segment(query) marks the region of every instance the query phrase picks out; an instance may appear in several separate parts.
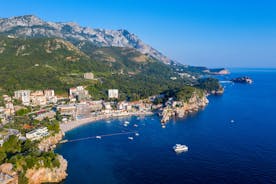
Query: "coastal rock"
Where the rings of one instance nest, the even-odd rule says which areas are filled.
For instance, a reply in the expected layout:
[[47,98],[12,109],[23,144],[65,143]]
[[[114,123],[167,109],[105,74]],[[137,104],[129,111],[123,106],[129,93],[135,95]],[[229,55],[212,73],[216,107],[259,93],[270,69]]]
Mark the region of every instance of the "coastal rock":
[[250,78],[246,76],[244,77],[240,77],[232,79],[231,81],[237,83],[246,83],[250,84],[253,83],[253,80]]
[[44,139],[38,144],[38,148],[42,151],[46,152],[51,150],[55,149],[56,145],[57,144],[61,141],[64,135],[64,134],[61,130],[60,132],[52,136],[48,137]]
[[0,166],[0,182],[4,184],[18,184],[18,177],[17,173],[13,170],[13,165],[10,163],[5,163],[1,165]]
[[25,176],[28,178],[28,183],[31,184],[51,183],[55,183],[60,182],[66,178],[67,176],[66,169],[67,171],[67,161],[60,155],[58,155],[58,159],[60,163],[60,166],[57,168],[51,168],[53,169],[48,168],[28,169]]
[[224,88],[223,87],[221,88],[220,89],[211,91],[211,94],[216,95],[222,95],[224,92]]
[[189,100],[188,102],[176,102],[177,106],[168,106],[163,109],[161,123],[166,123],[170,118],[174,116],[181,117],[185,117],[188,113],[192,112],[196,112],[200,109],[206,106],[209,102],[206,96],[200,97],[197,95],[193,95]]

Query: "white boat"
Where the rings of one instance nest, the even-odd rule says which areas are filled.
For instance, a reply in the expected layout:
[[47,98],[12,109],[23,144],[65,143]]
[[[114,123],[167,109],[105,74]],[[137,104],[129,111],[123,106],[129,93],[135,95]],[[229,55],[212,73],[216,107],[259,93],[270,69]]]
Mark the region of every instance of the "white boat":
[[99,136],[96,136],[97,139],[101,139],[103,137]]
[[138,125],[136,124],[134,124],[134,127],[138,127]]
[[135,136],[139,136],[139,133],[135,133]]
[[135,138],[131,137],[128,137],[129,140],[133,140]]
[[232,120],[229,122],[233,123],[236,121]]
[[177,145],[173,146],[174,151],[178,153],[181,152],[188,151],[188,147],[186,145],[176,144]]
[[166,127],[163,123],[162,128],[166,128]]
[[125,127],[129,126],[127,125],[129,124],[124,124]]
[[128,121],[126,121],[123,123],[128,125],[130,122]]

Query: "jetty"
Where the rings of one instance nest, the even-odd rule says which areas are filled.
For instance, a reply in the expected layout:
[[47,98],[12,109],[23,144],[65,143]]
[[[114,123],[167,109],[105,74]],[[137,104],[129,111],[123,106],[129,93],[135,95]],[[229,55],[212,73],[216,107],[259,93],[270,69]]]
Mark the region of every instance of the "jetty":
[[69,143],[81,141],[93,139],[96,139],[98,137],[108,137],[113,136],[126,135],[133,134],[135,135],[139,132],[133,131],[129,132],[123,132],[108,134],[93,136],[92,136],[81,138],[69,140],[63,140],[59,143],[62,143],[60,144]]

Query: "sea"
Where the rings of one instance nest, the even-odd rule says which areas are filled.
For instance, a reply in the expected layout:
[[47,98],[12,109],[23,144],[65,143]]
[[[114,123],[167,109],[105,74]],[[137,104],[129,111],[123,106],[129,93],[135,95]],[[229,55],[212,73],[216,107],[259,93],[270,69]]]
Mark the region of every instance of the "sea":
[[[72,140],[89,137],[93,138],[60,144],[55,151],[63,156],[68,162],[68,178],[62,183],[69,184],[186,184],[192,183],[199,184],[213,183],[218,184],[251,184],[258,183],[263,184],[276,183],[276,69],[231,69],[231,74],[220,78],[222,84],[225,88],[225,93],[221,96],[209,96],[209,104],[204,109],[197,113],[191,114],[187,117],[182,119],[173,119],[167,123],[166,128],[161,128],[160,119],[157,115],[141,117],[132,117],[106,120],[96,122],[79,127],[67,133],[65,139]],[[248,76],[254,80],[253,84],[240,84],[227,82],[231,77]],[[172,148],[176,143],[188,145],[188,151],[176,154]],[[136,136],[132,133],[128,134],[112,135],[123,132],[138,132],[140,136]],[[108,135],[98,139],[92,137],[98,135]],[[128,126],[124,126],[125,120],[130,122]],[[131,136],[133,140],[127,138]]]

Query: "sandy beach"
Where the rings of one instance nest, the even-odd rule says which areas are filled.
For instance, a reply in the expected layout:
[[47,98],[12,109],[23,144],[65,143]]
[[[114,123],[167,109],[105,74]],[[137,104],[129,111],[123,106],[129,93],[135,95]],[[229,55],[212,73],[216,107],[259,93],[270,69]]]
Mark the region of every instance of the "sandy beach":
[[151,112],[122,112],[120,113],[111,113],[94,116],[93,116],[86,118],[76,120],[67,122],[65,123],[61,123],[60,126],[61,131],[65,133],[73,129],[86,124],[91,123],[96,121],[101,120],[112,118],[120,117],[133,116],[153,115],[155,113]]

